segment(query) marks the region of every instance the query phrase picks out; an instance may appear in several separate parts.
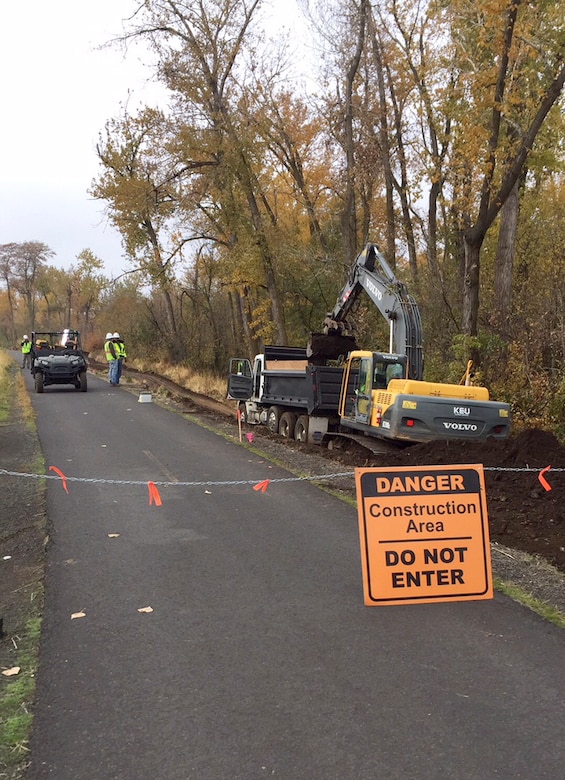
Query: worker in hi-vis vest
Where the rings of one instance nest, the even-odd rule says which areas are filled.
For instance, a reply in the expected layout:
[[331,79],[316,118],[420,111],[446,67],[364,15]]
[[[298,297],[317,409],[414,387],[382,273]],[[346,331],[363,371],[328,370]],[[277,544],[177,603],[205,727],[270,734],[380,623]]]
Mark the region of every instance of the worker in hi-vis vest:
[[127,360],[127,355],[125,345],[123,340],[118,332],[114,332],[113,336],[113,340],[117,348],[118,352],[118,361],[117,380],[117,384],[119,384],[122,373],[123,363]]
[[21,370],[27,367],[30,368],[31,366],[31,355],[32,343],[29,339],[27,335],[24,335],[21,344],[22,357],[22,361]]
[[110,385],[115,386],[118,384],[118,348],[113,339],[113,334],[110,331],[106,334],[104,347],[105,355],[108,362],[109,370],[108,377]]

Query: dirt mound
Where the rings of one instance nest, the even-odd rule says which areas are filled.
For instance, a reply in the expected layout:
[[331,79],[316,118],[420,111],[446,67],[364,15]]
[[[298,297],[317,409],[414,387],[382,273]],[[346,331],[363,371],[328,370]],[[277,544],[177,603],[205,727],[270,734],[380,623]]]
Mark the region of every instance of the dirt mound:
[[[419,465],[480,464],[484,465],[491,539],[506,546],[541,556],[561,570],[565,572],[565,449],[550,432],[531,428],[507,440],[477,443],[462,441],[439,441],[415,445],[385,456],[375,455],[368,458],[356,451],[353,461],[362,456],[364,463],[352,462],[351,465],[400,466]],[[552,469],[544,475],[551,488],[548,492],[539,480],[540,471],[549,465]],[[340,459],[346,463],[349,457],[344,453]]]

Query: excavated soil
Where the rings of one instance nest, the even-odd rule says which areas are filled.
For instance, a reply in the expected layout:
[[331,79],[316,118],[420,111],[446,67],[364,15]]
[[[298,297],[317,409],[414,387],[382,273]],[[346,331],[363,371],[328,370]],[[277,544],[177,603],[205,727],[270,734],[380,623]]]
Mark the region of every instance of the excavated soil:
[[[541,556],[565,573],[565,450],[550,432],[532,428],[508,440],[481,443],[442,441],[417,445],[396,453],[385,456],[386,465],[413,465],[482,464],[484,468],[491,539],[506,546]],[[382,456],[371,456],[368,461],[373,465],[384,465]],[[547,490],[540,480],[540,473],[550,465],[552,469],[541,475],[551,489]]]

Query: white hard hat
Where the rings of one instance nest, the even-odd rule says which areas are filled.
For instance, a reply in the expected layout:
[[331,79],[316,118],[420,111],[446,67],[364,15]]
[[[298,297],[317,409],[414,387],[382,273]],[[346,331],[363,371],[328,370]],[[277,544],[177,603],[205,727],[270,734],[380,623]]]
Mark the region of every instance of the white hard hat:
[[28,339],[28,335],[26,334],[24,334],[23,339],[26,340]]
[[120,338],[120,334],[118,332],[114,332],[112,336],[112,338]]
[[113,334],[110,332],[108,332],[105,337],[106,339],[110,339],[113,338]]

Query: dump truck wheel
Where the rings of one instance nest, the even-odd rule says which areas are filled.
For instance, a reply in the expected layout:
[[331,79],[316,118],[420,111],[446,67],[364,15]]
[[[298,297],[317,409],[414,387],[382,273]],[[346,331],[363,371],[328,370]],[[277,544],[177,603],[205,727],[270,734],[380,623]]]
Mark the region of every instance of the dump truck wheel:
[[286,412],[281,415],[279,426],[279,433],[284,437],[290,439],[294,438],[294,434],[297,418],[295,414],[290,412]]
[[294,432],[294,436],[295,440],[301,442],[306,443],[308,440],[308,425],[309,421],[307,415],[302,415],[298,417],[296,422]]
[[279,428],[280,420],[282,415],[282,411],[280,407],[276,406],[271,406],[268,411],[267,416],[267,426],[272,433],[279,433]]

